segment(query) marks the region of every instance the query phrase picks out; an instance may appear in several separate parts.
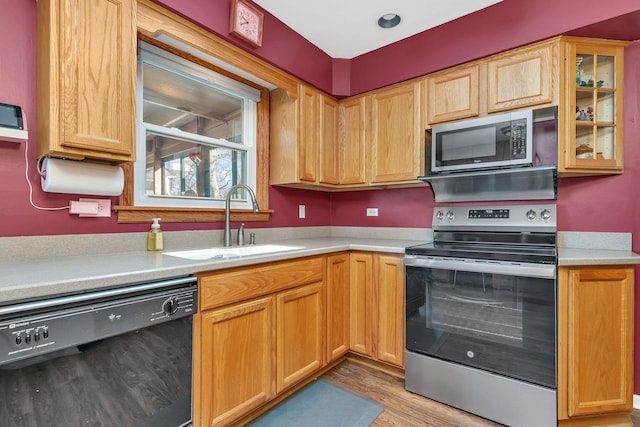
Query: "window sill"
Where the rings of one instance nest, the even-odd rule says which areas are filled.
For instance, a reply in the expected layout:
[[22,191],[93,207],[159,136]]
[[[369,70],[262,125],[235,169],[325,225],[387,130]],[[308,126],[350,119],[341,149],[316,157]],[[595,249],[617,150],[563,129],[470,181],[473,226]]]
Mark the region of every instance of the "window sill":
[[[225,209],[209,209],[175,208],[140,207],[126,206],[115,206],[114,208],[118,214],[118,223],[150,223],[153,218],[161,218],[163,223],[176,222],[188,223],[203,222],[221,222],[225,220]],[[267,210],[254,213],[250,210],[243,210],[233,209],[230,217],[231,221],[243,221],[247,222],[260,221],[268,221],[272,212],[271,210]]]

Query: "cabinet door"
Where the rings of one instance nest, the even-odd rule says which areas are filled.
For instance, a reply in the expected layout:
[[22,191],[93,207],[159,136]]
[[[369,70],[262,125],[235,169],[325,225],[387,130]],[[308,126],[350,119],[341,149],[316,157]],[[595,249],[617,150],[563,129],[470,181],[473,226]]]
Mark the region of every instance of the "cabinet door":
[[337,359],[346,353],[349,349],[349,255],[345,253],[327,256],[326,295],[326,318],[327,322],[326,331],[326,361],[330,362]]
[[479,65],[474,65],[438,73],[428,77],[426,81],[427,115],[427,122],[431,124],[478,116],[479,112]]
[[298,133],[298,140],[299,156],[298,161],[299,175],[299,179],[306,182],[315,183],[318,177],[318,117],[319,112],[318,93],[314,89],[304,85],[300,85],[298,98],[300,119]]
[[399,86],[370,95],[371,114],[369,140],[371,151],[371,170],[370,179],[371,183],[381,183],[415,181],[418,176],[424,174],[424,129],[422,129],[420,93],[420,83],[411,83]]
[[365,167],[366,163],[366,131],[365,126],[366,120],[365,97],[361,96],[359,97],[351,98],[340,103],[339,124],[339,183],[346,186],[353,185],[362,185],[366,183],[366,171]]
[[319,182],[322,184],[339,184],[339,156],[338,133],[338,103],[335,99],[322,95],[319,98],[320,119],[319,140]]
[[559,419],[600,414],[631,411],[633,394],[633,290],[634,282],[632,267],[587,267],[583,268],[561,268],[559,279],[559,296],[558,371]]
[[271,399],[275,394],[275,313],[273,296],[239,304],[222,309],[206,311],[199,315],[201,327],[199,363],[201,373],[196,372],[200,386],[199,402],[200,414],[194,414],[202,426],[225,425]]
[[291,386],[323,366],[323,354],[324,308],[323,299],[324,291],[322,282],[307,285],[277,294],[277,389],[278,393]]
[[592,41],[581,43],[569,43],[565,44],[566,72],[566,84],[564,121],[560,123],[564,131],[559,139],[559,173],[623,173],[623,146],[622,141],[623,129],[623,60],[624,42],[602,41],[598,42]]
[[373,272],[373,259],[372,254],[367,253],[351,252],[350,257],[349,275],[350,277],[350,350],[370,357],[374,357],[373,341],[373,294],[374,290],[372,270]]
[[110,160],[133,160],[135,155],[135,106],[136,40],[135,14],[136,2],[132,0],[43,0],[38,2],[38,122],[39,156],[50,154],[76,158],[89,157]]
[[551,103],[553,99],[554,72],[557,76],[558,72],[553,66],[553,46],[548,45],[514,53],[489,61],[487,67],[488,85],[487,89],[488,105],[487,109],[489,113],[546,103]]
[[404,287],[404,266],[402,257],[393,255],[376,255],[376,276],[375,281],[377,285],[377,317],[378,321],[377,336],[377,359],[402,367],[404,363],[405,338]]

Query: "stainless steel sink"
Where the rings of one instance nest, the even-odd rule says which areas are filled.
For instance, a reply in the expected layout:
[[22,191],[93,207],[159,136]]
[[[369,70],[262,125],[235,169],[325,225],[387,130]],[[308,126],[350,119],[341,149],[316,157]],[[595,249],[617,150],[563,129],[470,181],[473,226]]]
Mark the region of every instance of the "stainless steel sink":
[[279,252],[303,249],[303,247],[299,246],[272,244],[267,244],[263,245],[255,245],[232,247],[216,247],[193,250],[166,252],[162,252],[165,255],[193,260],[202,260],[223,259],[246,256],[252,256]]

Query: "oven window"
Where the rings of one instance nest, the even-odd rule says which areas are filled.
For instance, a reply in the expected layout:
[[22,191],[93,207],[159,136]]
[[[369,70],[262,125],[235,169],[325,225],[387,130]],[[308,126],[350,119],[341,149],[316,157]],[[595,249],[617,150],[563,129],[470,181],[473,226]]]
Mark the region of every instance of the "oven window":
[[555,307],[555,280],[549,279],[509,276],[496,274],[412,267],[407,267],[407,349],[449,361],[459,363],[549,387],[555,387],[556,316]]
[[175,427],[187,425],[191,420],[192,317],[186,317],[113,337],[0,366],[0,425],[29,427],[52,426],[72,426]]

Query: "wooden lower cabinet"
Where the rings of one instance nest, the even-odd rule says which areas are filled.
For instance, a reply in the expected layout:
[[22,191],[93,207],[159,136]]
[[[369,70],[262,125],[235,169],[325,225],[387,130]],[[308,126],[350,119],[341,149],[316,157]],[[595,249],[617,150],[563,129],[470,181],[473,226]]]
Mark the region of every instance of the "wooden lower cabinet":
[[560,426],[599,426],[604,425],[631,426],[630,413],[633,409],[633,309],[634,299],[633,295],[634,281],[633,268],[629,266],[603,266],[599,267],[561,267],[559,274],[558,311],[558,415]]
[[276,346],[277,374],[277,394],[305,378],[322,367],[324,350],[323,343],[324,319],[324,290],[321,282],[319,282],[279,293],[276,297],[277,303],[277,342]]
[[335,254],[327,257],[327,270],[325,287],[326,297],[326,352],[325,356],[327,364],[341,357],[349,351],[349,254],[346,252]]
[[196,425],[205,426],[226,425],[265,403],[275,396],[276,389],[275,384],[276,361],[275,306],[274,297],[270,296],[220,309],[210,310],[197,315],[194,323],[201,324],[198,354],[200,355],[200,370],[196,368],[195,377],[200,389],[199,400],[193,403],[198,405]]
[[404,311],[405,301],[405,277],[403,256],[389,255],[375,255],[374,259],[375,277],[377,289],[377,359],[402,367],[404,366],[405,335],[405,315]]
[[374,358],[373,339],[373,311],[374,299],[373,266],[373,254],[360,252],[351,252],[350,258],[350,350],[356,353]]
[[301,382],[310,378],[328,364],[338,360],[350,350],[368,357],[400,367],[404,365],[404,275],[403,256],[365,252],[343,252],[324,256],[310,257],[199,274],[199,311],[194,318],[194,427],[224,426],[236,423]]
[[350,258],[350,348],[353,352],[400,367],[404,367],[404,344],[405,340],[404,319],[404,271],[403,256],[399,255],[378,254],[363,252],[352,252]]

